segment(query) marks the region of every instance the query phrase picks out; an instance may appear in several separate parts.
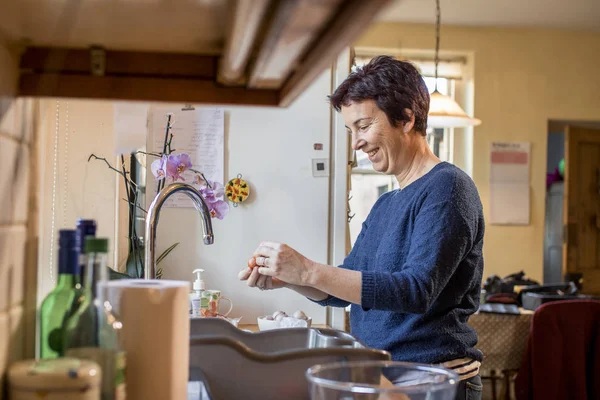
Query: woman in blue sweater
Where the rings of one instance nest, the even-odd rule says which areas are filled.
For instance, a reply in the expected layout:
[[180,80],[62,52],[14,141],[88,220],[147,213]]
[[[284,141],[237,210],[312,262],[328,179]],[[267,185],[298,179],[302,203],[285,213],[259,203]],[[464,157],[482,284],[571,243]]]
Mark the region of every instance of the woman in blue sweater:
[[484,218],[478,191],[469,176],[455,166],[441,161],[432,153],[425,139],[430,98],[428,90],[420,74],[412,64],[381,55],[350,75],[329,98],[332,106],[343,115],[348,132],[352,137],[352,148],[367,153],[375,171],[396,176],[400,189],[382,195],[373,207],[352,250],[340,268],[316,263],[283,243],[262,242],[254,254],[258,268],[241,270],[239,277],[250,285],[264,290],[287,287],[325,306],[344,307],[352,304],[350,319],[352,333],[368,346],[389,351],[394,360],[441,365],[454,370],[461,378],[457,399],[482,397],[479,367],[483,355],[475,347],[477,340],[476,332],[467,324],[468,318],[478,309],[483,267]]

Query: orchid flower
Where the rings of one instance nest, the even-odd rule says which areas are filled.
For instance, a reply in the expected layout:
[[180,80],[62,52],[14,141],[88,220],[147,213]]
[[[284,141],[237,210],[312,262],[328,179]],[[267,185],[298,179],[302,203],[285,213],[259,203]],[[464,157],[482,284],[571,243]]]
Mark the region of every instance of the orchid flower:
[[168,158],[166,168],[167,176],[172,177],[173,181],[181,179],[183,181],[185,180],[181,175],[185,170],[191,168],[192,164],[191,160],[190,155],[183,153],[176,155],[169,155]]
[[197,174],[194,177],[193,185],[201,185],[205,182],[201,175]]
[[165,167],[166,162],[167,164],[167,156],[164,156],[160,159],[156,160],[152,162],[151,166],[151,170],[154,176],[159,180],[161,180],[165,178],[166,174]]
[[213,218],[217,218],[221,220],[226,216],[229,210],[229,206],[224,199],[224,187],[221,183],[208,181],[205,185],[201,186],[199,190],[205,201],[209,209],[210,213]]
[[218,182],[213,182],[209,180],[199,189],[201,193],[206,199],[215,200],[223,200],[224,196],[224,186]]
[[[228,203],[224,200],[225,190],[223,184],[206,179],[206,181],[200,173],[194,176],[193,184],[197,185],[201,185],[199,190],[205,201],[212,218],[217,218],[221,220],[226,216],[230,209]],[[169,177],[176,181],[180,179],[184,180],[182,175],[184,171],[192,168],[191,158],[188,154],[183,153],[174,155],[164,156],[161,159],[153,161],[151,169],[155,177],[159,180]]]
[[226,216],[229,210],[229,206],[225,201],[221,200],[217,200],[214,202],[207,202],[211,216],[211,217],[215,218],[215,217],[221,220]]

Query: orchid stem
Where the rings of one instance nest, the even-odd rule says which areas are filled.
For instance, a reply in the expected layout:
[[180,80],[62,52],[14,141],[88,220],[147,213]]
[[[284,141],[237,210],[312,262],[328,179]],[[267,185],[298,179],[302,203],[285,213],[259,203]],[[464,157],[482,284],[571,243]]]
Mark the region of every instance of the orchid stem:
[[125,198],[122,198],[122,200],[126,202],[130,205],[134,206],[138,209],[142,211],[147,214],[147,211],[139,205],[137,204],[135,204],[129,201]]
[[[123,154],[120,155],[121,161],[122,175],[124,179],[125,188],[127,196],[127,200],[129,204],[136,202],[135,195],[135,191],[138,189],[133,189],[128,183],[127,172],[125,164],[125,160]],[[129,206],[129,227],[130,235],[134,237],[136,236],[135,225],[135,207]],[[137,253],[137,240],[130,240],[130,251]],[[136,261],[136,270],[137,268],[137,259]],[[133,196],[133,201],[131,200]]]
[[208,187],[208,188],[213,189],[213,188],[209,181],[202,172],[191,168],[189,168],[189,170],[195,173],[200,174],[202,178],[206,183]]
[[97,160],[104,161],[108,167],[110,169],[116,172],[124,178],[127,182],[128,183],[136,187],[137,187],[137,184],[136,184],[128,178],[127,177],[123,172],[111,166],[111,165],[105,158],[96,156],[96,155],[92,153],[88,158],[88,162],[93,158]]
[[142,151],[136,151],[135,154],[141,154],[148,155],[159,158],[163,156],[162,155],[157,153],[146,152]]
[[[167,153],[167,146],[170,144],[170,140],[168,143],[168,140],[171,128],[171,124],[172,114],[168,114],[167,117],[167,122],[165,130],[165,135],[163,145],[163,149],[161,157],[165,155],[169,155]],[[158,182],[157,189],[157,193],[161,191],[164,187],[164,180],[162,180]],[[171,137],[172,139],[172,135],[171,133]]]
[[171,120],[172,116],[170,113],[168,116],[165,132],[165,137],[163,147],[163,154],[165,154],[167,150],[167,142],[169,134],[171,127]]

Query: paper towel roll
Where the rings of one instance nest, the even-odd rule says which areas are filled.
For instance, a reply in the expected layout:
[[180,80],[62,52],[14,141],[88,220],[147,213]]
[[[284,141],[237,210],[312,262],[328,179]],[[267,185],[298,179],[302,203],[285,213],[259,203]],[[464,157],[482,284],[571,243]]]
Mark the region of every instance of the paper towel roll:
[[126,384],[128,400],[183,400],[187,398],[187,386],[189,371],[189,337],[190,333],[189,310],[189,298],[190,286],[188,281],[151,280],[119,280],[107,282],[107,297],[119,319],[123,324],[123,347],[126,352]]

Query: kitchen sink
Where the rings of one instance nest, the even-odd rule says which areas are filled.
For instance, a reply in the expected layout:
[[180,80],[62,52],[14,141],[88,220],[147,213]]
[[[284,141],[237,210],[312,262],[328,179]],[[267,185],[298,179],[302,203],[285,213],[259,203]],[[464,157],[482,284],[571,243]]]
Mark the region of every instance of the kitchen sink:
[[240,330],[225,320],[214,318],[199,318],[190,320],[190,382],[201,382],[209,399],[214,400],[241,399],[245,398],[262,400],[287,398],[300,399],[309,399],[308,384],[305,377],[305,371],[313,365],[332,362],[374,360],[391,360],[390,354],[384,351],[368,348],[352,335],[338,330],[314,328],[288,328],[252,333]]

